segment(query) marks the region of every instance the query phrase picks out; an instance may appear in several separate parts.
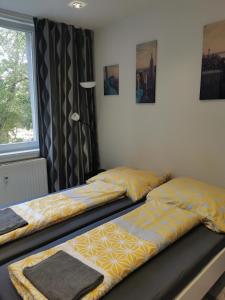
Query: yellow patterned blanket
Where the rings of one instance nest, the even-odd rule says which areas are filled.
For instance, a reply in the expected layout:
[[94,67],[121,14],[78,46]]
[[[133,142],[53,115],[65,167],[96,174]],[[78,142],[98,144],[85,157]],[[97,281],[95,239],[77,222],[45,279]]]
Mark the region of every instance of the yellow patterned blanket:
[[1,245],[47,227],[54,224],[70,218],[74,216],[82,213],[97,206],[103,205],[108,202],[116,200],[120,197],[125,194],[125,190],[123,187],[108,183],[98,181],[93,183],[76,188],[71,189],[58,193],[17,205],[11,207],[14,211],[26,221],[28,222],[28,225],[15,230],[0,236],[0,245]]
[[191,212],[166,204],[162,204],[156,201],[152,201],[125,215],[110,222],[104,224],[84,234],[55,247],[46,251],[36,254],[9,266],[9,271],[10,277],[19,294],[25,299],[29,300],[31,299],[42,300],[46,299],[44,295],[39,292],[23,274],[24,267],[32,266],[44,260],[50,256],[61,250],[66,252],[84,263],[97,270],[104,275],[104,281],[95,289],[81,299],[88,300],[99,299],[130,273],[139,267],[166,247],[178,239],[196,225],[200,222],[199,217]]

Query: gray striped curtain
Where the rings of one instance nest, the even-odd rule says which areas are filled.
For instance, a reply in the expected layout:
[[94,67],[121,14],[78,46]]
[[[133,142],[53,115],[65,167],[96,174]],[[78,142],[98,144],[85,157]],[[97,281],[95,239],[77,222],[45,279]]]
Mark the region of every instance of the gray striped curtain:
[[[80,82],[85,81],[92,81],[94,76],[93,65],[93,31],[78,29],[73,26],[54,22],[44,19],[40,19],[34,18],[35,29],[36,49],[36,64],[38,99],[39,121],[39,130],[40,150],[41,156],[47,158],[47,164],[49,183],[49,190],[52,192],[71,187],[84,182],[85,174],[95,172],[98,168],[98,153],[95,114],[95,102],[93,90],[85,90],[80,86]],[[71,116],[73,112],[78,112],[83,122],[90,125],[91,129],[86,125],[81,123],[77,123],[71,120]]]

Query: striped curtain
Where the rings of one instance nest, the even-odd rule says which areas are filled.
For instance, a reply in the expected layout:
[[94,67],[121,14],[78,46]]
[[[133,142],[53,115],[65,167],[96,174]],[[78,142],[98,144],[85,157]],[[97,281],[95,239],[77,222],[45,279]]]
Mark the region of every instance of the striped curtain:
[[[81,81],[92,81],[94,76],[93,65],[93,32],[89,30],[78,29],[73,26],[60,23],[56,23],[45,19],[39,19],[35,18],[36,60],[37,86],[39,119],[39,136],[41,157],[47,158],[47,164],[50,192],[54,192],[80,184],[84,182],[85,174],[95,172],[98,168],[99,163],[96,130],[94,90],[84,90],[80,85]],[[78,112],[84,123],[77,123],[71,120],[71,116],[74,112]]]

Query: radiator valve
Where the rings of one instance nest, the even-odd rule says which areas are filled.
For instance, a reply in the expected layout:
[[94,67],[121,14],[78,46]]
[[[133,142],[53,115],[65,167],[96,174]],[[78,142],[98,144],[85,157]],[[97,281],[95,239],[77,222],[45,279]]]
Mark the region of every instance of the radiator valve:
[[7,185],[9,180],[9,177],[8,176],[4,176],[3,180],[5,185]]

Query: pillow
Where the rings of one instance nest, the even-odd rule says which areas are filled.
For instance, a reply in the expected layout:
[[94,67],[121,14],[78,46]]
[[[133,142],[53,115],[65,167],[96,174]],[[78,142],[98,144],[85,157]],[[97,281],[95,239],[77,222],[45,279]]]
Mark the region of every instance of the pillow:
[[199,215],[202,221],[208,228],[218,232],[225,232],[225,189],[209,185],[205,183],[189,178],[178,178],[170,181],[154,190],[147,195],[147,201],[152,200],[158,200],[168,204],[172,204],[184,209],[189,210]]
[[142,170],[127,168],[129,167],[120,167],[108,170],[97,175],[89,179],[86,183],[90,183],[98,180],[123,186],[126,190],[127,196],[131,198],[133,201],[137,201],[141,199],[146,196],[149,191],[163,183],[168,179],[168,175],[163,176],[161,177],[156,175],[154,172]]

